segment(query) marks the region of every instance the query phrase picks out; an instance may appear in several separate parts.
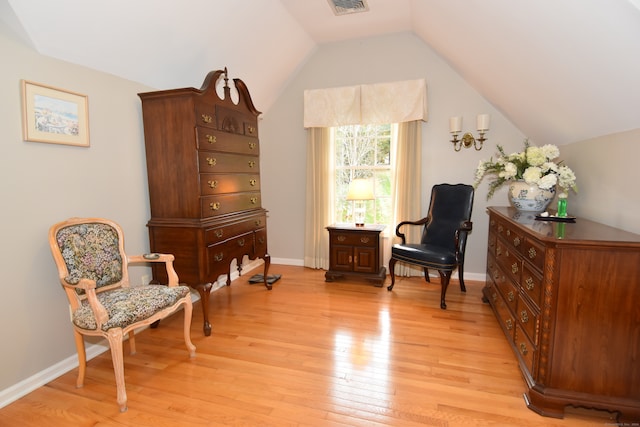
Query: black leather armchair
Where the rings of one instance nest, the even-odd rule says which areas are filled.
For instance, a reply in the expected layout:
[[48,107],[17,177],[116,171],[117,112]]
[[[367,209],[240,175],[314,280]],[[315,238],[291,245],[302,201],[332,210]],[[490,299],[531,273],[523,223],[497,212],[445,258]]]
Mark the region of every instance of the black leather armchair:
[[[399,223],[396,228],[396,234],[403,242],[393,245],[389,265],[391,283],[387,288],[390,292],[393,288],[395,283],[395,264],[399,261],[423,267],[426,281],[430,283],[428,271],[429,268],[438,270],[441,278],[441,308],[446,310],[445,296],[452,272],[458,267],[460,286],[462,292],[466,292],[463,275],[465,250],[468,233],[472,230],[471,218],[474,193],[473,186],[464,184],[439,184],[432,188],[428,216],[417,221],[404,221]],[[420,243],[407,243],[405,235],[400,228],[406,225],[424,226]]]

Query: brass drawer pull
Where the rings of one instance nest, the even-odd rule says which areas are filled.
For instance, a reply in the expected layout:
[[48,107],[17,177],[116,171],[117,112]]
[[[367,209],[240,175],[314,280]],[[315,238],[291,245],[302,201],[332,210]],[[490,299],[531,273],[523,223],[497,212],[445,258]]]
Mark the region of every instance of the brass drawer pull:
[[223,254],[222,252],[215,255],[214,256],[214,260],[218,262],[222,261],[224,258],[224,252]]
[[507,236],[510,236],[511,233],[510,230],[507,230],[506,233]]
[[250,168],[253,168],[255,166],[256,162],[254,161],[249,161],[248,164]]
[[218,229],[214,231],[216,238],[221,238],[224,234],[224,233],[222,229]]
[[509,291],[508,294],[508,300],[509,302],[513,302],[515,300],[515,296],[513,292],[514,291]]
[[218,185],[218,181],[216,180],[209,180],[208,183],[209,187],[213,189],[215,189]]
[[259,244],[263,244],[265,243],[265,239],[264,237],[260,237],[259,239],[258,237],[258,242]]
[[528,277],[525,281],[525,285],[527,289],[527,290],[531,291],[534,289],[535,285],[535,284],[532,278],[530,277]]
[[496,254],[497,256],[501,256],[502,254],[502,247],[500,246],[499,245],[496,249]]
[[519,238],[517,237],[515,237],[513,241],[514,246],[519,246],[521,242]]
[[337,240],[341,242],[344,242],[346,239],[346,237],[342,235],[338,235],[340,236],[337,236]]
[[249,126],[248,125],[247,130],[249,134],[254,134],[256,129],[254,126]]
[[212,116],[204,114],[203,115],[202,113],[201,118],[204,123],[212,123]]
[[217,162],[217,159],[215,158],[207,157],[206,160],[209,166],[215,166]]
[[528,314],[526,310],[522,310],[520,314],[520,319],[522,323],[527,323],[529,319],[528,316]]
[[255,148],[257,144],[254,142],[249,142],[249,148],[251,149],[255,149]]
[[216,141],[216,136],[211,135],[207,134],[206,137],[207,141],[211,144],[212,144],[218,141]]
[[210,209],[215,211],[220,209],[221,205],[221,203],[219,202],[213,202],[209,204],[210,208]]
[[503,232],[503,227],[504,226],[500,225],[498,227],[498,232],[501,233]]
[[507,330],[511,330],[513,327],[513,323],[511,319],[507,319],[505,322],[505,324],[507,328]]
[[529,258],[534,259],[536,257],[537,253],[534,247],[530,247],[528,252]]
[[258,197],[252,197],[251,196],[250,201],[252,204],[256,204],[258,199],[256,198]]
[[250,178],[249,183],[251,186],[255,186],[257,182],[257,180],[255,179],[251,179]]
[[497,293],[494,292],[492,295],[492,298],[494,302],[497,301]]
[[513,263],[511,267],[513,275],[517,273],[519,269],[518,270],[518,265],[517,263]]
[[262,223],[262,221],[260,220],[255,220],[255,222],[254,222],[256,226],[260,226]]
[[520,349],[522,354],[526,356],[528,354],[528,350],[526,344],[524,343],[520,343]]
[[238,242],[238,246],[243,247],[245,244],[245,239],[243,238],[239,239],[238,238],[237,244]]
[[365,243],[365,244],[370,242],[370,238],[368,237],[361,237],[360,240],[361,243]]

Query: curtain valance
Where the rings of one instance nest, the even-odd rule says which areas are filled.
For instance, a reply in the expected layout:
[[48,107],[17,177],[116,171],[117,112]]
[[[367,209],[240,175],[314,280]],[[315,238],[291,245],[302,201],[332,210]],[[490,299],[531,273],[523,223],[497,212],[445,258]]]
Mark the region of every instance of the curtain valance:
[[399,123],[420,120],[427,121],[427,100],[426,83],[424,79],[344,87],[308,90],[304,90],[304,127],[329,127],[358,124]]

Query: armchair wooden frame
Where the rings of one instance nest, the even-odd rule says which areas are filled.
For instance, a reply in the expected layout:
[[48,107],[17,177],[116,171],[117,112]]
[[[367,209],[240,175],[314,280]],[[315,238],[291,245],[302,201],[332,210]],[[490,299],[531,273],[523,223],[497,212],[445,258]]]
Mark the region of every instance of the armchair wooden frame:
[[[100,218],[72,218],[52,226],[49,231],[49,243],[58,271],[59,280],[66,293],[73,313],[88,303],[95,319],[96,329],[81,328],[72,321],[75,343],[78,356],[79,368],[76,387],[83,387],[86,370],[86,356],[84,336],[96,336],[105,338],[108,342],[111,352],[117,390],[117,402],[122,413],[127,410],[127,398],[124,375],[123,348],[123,339],[128,336],[130,354],[136,354],[135,330],[153,324],[184,307],[184,338],[190,357],[195,357],[196,347],[191,343],[190,330],[192,315],[192,304],[190,292],[179,298],[172,304],[156,311],[147,317],[129,324],[124,327],[109,327],[106,331],[103,327],[110,319],[109,313],[98,297],[101,293],[124,288],[130,288],[128,269],[129,264],[164,263],[169,277],[168,288],[175,288],[179,286],[177,274],[173,266],[174,256],[170,254],[151,254],[126,256],[124,249],[124,237],[120,226],[112,221]],[[122,261],[122,272],[120,280],[115,283],[98,287],[95,280],[83,277],[75,284],[68,283],[69,271],[57,239],[58,233],[64,228],[82,224],[104,224],[113,228],[118,237],[118,248]],[[161,285],[143,285],[152,287]]]

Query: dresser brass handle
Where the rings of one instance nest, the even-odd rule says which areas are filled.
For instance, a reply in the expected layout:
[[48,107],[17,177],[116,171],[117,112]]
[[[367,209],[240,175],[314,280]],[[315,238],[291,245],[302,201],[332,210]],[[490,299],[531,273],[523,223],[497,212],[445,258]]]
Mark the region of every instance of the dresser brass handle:
[[251,149],[255,149],[255,148],[257,144],[254,142],[249,142],[249,148]]
[[500,256],[501,254],[502,256],[502,250],[500,246],[498,247],[497,247],[496,251],[496,255]]
[[209,180],[208,183],[209,187],[213,189],[215,189],[217,187],[218,183],[218,181],[216,180]]
[[265,242],[265,241],[264,237],[260,237],[258,240],[259,244],[264,244]]
[[220,209],[221,204],[219,203],[221,202],[214,202],[210,203],[210,209],[215,211]]
[[252,204],[256,204],[257,202],[257,197],[252,197],[251,196],[250,201]]
[[249,126],[247,127],[248,133],[252,134],[256,132],[255,131],[256,128],[252,126]]
[[212,116],[204,114],[202,114],[201,117],[203,122],[207,123],[211,123],[212,121]]
[[514,294],[513,291],[509,291],[508,294],[508,301],[512,302],[513,300],[514,302],[515,296]]
[[255,186],[257,182],[257,180],[255,179],[251,179],[250,178],[249,183],[251,186]]
[[506,233],[507,236],[510,236],[511,233],[510,230],[507,230]]
[[262,223],[262,221],[260,220],[255,220],[255,224],[256,226],[260,226]]
[[216,140],[216,136],[211,135],[207,134],[206,137],[207,141],[211,144],[217,142]]
[[254,161],[249,161],[248,164],[250,168],[253,168],[255,166],[256,162]]
[[214,255],[214,260],[218,262],[223,260],[224,258],[224,253],[221,252],[221,253]]
[[518,272],[518,265],[519,264],[515,263],[513,265],[512,263],[511,270],[512,268],[512,273],[515,274]]
[[533,279],[530,277],[528,277],[525,281],[525,285],[527,289],[527,290],[531,291],[534,289],[535,285]]
[[365,244],[370,242],[370,238],[368,237],[361,237],[360,240],[361,243],[365,243]]
[[494,292],[492,295],[492,298],[494,302],[497,300],[497,293]]
[[348,259],[348,263],[351,264],[352,262],[352,256],[350,255]]
[[537,253],[535,249],[536,248],[531,247],[528,252],[530,258],[532,259],[536,257]]
[[342,235],[339,235],[337,238],[338,241],[343,242],[346,240],[346,237]]
[[245,239],[243,238],[239,239],[238,238],[237,244],[238,242],[238,246],[243,247],[245,244]]
[[528,350],[525,343],[520,343],[520,349],[522,354],[526,356],[528,354]]
[[498,227],[498,232],[501,233],[503,232],[503,227],[504,226],[500,225]]
[[511,330],[513,327],[513,323],[511,319],[507,319],[505,322],[505,324],[508,330]]
[[207,157],[206,160],[209,166],[215,166],[217,162],[217,159],[215,158]]
[[514,246],[518,247],[521,242],[519,238],[517,237],[515,238],[514,238],[513,242]]
[[216,237],[220,238],[222,237],[224,233],[222,229],[218,229],[214,232],[216,236]]
[[522,323],[527,323],[529,319],[528,316],[528,314],[526,310],[522,310],[520,314],[520,319]]

